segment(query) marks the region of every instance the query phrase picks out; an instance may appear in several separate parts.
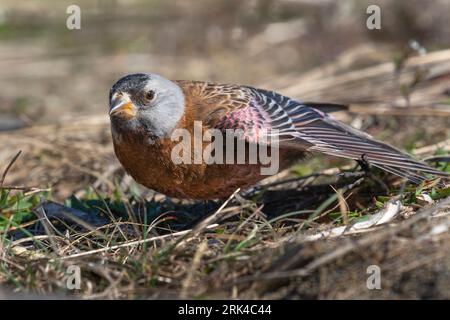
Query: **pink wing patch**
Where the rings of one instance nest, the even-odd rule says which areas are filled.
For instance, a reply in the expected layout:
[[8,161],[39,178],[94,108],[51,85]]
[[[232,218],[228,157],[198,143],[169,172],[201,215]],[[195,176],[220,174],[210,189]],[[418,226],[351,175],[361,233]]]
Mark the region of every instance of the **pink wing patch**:
[[252,101],[250,105],[236,110],[227,114],[226,116],[222,117],[216,125],[216,128],[223,130],[231,129],[242,132],[242,138],[250,142],[255,143],[265,138],[272,128],[270,116],[263,110],[256,105],[255,101]]

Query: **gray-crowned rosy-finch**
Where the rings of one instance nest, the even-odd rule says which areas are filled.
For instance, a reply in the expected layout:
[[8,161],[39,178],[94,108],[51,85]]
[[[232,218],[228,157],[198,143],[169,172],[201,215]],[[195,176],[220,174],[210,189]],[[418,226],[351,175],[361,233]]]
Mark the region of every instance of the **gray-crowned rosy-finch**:
[[[241,132],[232,139],[245,140],[246,146],[273,147],[270,154],[277,154],[280,169],[284,169],[309,153],[316,152],[357,160],[363,160],[374,166],[417,183],[426,179],[425,173],[440,176],[447,175],[384,143],[375,140],[369,135],[340,122],[326,113],[344,107],[336,104],[306,103],[289,98],[272,91],[237,85],[223,85],[197,81],[171,81],[153,73],[139,73],[125,76],[116,82],[110,92],[110,116],[115,153],[125,169],[138,183],[169,196],[194,199],[211,199],[227,197],[239,187],[246,189],[267,176],[260,171],[264,165],[260,161],[250,162],[250,148],[245,149],[245,162],[212,162],[203,156],[208,144],[221,142],[226,150],[226,139],[200,140],[199,149],[195,147],[195,139],[185,141],[185,152],[195,150],[185,158],[193,161],[174,161],[174,148],[180,148],[180,140],[174,139],[174,134],[179,128],[194,136],[196,123],[202,135],[213,129],[225,133],[229,128]],[[277,139],[277,145],[270,146],[273,140],[261,140],[263,135]],[[232,150],[234,161],[241,150]],[[212,151],[212,159],[216,156]],[[216,147],[215,152],[221,151]]]

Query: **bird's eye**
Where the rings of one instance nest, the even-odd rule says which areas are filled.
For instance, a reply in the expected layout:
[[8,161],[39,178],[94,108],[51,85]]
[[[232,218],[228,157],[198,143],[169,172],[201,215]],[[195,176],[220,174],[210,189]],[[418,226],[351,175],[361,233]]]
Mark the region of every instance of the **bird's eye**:
[[146,100],[149,101],[153,100],[155,96],[155,92],[152,90],[150,90],[146,92],[145,95]]

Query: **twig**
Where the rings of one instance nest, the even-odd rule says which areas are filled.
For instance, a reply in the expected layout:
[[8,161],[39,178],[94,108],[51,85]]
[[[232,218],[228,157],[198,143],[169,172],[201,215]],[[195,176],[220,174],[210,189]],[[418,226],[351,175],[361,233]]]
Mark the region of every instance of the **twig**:
[[[127,247],[138,245],[150,242],[153,242],[161,240],[172,237],[181,236],[186,235],[194,229],[185,230],[173,233],[160,236],[157,236],[141,240],[132,241],[125,243],[108,247],[93,250],[79,253],[67,256],[59,257],[63,260],[75,258],[109,251]],[[213,229],[217,227],[217,223],[206,227],[206,229]]]
[[425,154],[432,153],[440,149],[444,149],[445,150],[450,151],[450,139],[448,139],[443,141],[442,141],[432,145],[422,147],[415,150],[415,154],[417,155],[421,155]]
[[0,190],[19,190],[24,192],[26,194],[24,195],[29,195],[40,192],[49,191],[52,189],[48,188],[31,187],[21,186],[12,186],[6,185],[8,186],[0,186]]
[[192,283],[194,276],[195,272],[198,268],[201,262],[201,259],[205,252],[208,247],[207,243],[208,242],[205,241],[201,242],[193,258],[191,267],[187,275],[182,284],[182,290],[180,296],[182,299],[186,299],[188,296],[188,291]]
[[14,163],[18,158],[22,152],[22,150],[19,150],[19,151],[13,158],[7,166],[3,173],[3,174],[0,181],[0,187],[2,187],[7,174],[10,169]]

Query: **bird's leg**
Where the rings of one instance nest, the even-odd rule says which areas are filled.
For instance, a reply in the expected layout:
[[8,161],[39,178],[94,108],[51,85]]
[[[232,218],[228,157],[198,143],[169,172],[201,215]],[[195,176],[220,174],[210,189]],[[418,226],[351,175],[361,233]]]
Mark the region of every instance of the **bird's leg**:
[[365,175],[365,176],[370,178],[376,182],[383,188],[385,192],[389,192],[389,189],[383,181],[378,177],[372,174],[369,162],[365,159],[366,155],[367,154],[363,154],[361,157],[361,159],[356,160],[356,161],[363,171]]
[[[344,171],[338,175],[344,178],[359,177],[363,176],[367,177],[371,174],[370,170],[370,166],[368,162],[365,158],[365,154],[363,154],[360,159],[354,160],[357,162],[357,166],[349,172],[350,171]],[[358,166],[361,168],[362,172],[361,171],[357,171]]]
[[362,170],[365,174],[367,176],[369,176],[371,172],[370,171],[370,166],[367,160],[365,159],[366,155],[367,154],[362,154],[360,159],[357,159],[356,161]]

